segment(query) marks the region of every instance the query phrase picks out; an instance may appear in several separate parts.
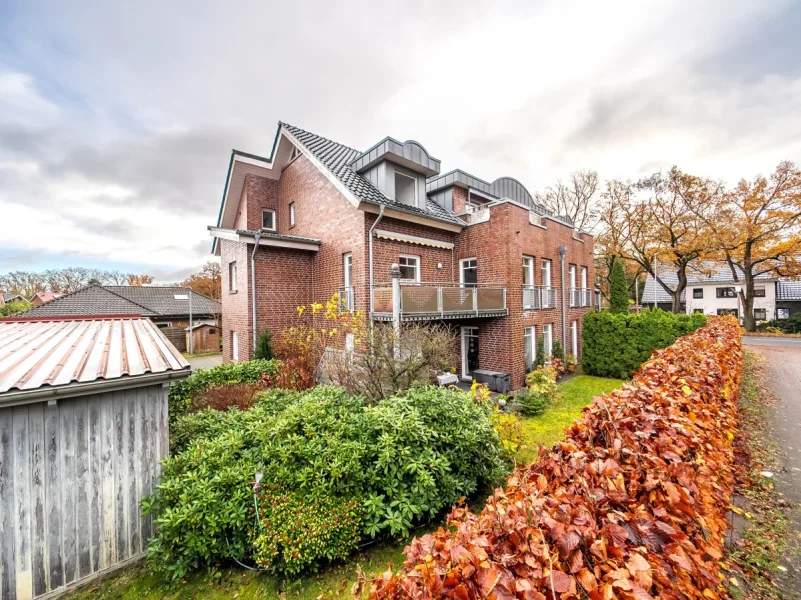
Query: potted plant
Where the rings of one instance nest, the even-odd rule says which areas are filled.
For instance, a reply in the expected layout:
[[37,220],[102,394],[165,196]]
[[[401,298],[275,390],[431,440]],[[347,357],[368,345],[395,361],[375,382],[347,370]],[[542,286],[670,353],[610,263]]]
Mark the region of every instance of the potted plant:
[[565,358],[566,364],[566,368],[569,373],[574,373],[577,365],[577,361],[576,357],[572,353],[568,353]]

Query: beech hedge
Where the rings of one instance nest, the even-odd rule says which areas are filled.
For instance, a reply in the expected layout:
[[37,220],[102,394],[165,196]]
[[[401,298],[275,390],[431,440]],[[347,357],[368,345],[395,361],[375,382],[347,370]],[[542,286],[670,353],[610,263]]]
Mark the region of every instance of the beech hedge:
[[584,318],[582,364],[583,371],[587,374],[605,377],[628,379],[651,355],[652,351],[670,346],[677,338],[703,327],[706,322],[706,316],[699,313],[689,315],[666,312],[658,309],[645,311],[638,314],[618,314],[607,311],[587,313]]
[[372,599],[485,598],[627,600],[706,598],[712,600],[727,597],[722,563],[728,511],[734,483],[733,441],[737,423],[737,399],[743,360],[739,327],[735,317],[712,317],[706,327],[686,336],[667,349],[656,352],[629,384],[597,399],[567,431],[566,438],[549,450],[541,449],[539,461],[509,478],[507,488],[497,490],[479,515],[461,507],[452,511],[447,528],[414,540],[406,551],[407,559],[401,572],[394,575],[389,571],[372,583]]

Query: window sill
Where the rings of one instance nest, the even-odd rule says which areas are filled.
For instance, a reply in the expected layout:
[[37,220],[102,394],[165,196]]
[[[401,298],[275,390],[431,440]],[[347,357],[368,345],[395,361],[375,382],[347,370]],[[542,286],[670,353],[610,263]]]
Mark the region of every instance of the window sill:
[[239,291],[237,290],[229,290],[228,294],[235,294]]

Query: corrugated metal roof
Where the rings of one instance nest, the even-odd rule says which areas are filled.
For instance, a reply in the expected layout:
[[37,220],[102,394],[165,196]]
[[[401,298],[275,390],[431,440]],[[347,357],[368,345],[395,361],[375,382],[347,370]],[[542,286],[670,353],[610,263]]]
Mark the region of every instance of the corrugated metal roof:
[[35,390],[45,386],[54,387],[82,384],[99,381],[190,369],[188,363],[150,320],[143,318],[97,316],[81,318],[22,319],[0,320],[0,396],[6,392]]

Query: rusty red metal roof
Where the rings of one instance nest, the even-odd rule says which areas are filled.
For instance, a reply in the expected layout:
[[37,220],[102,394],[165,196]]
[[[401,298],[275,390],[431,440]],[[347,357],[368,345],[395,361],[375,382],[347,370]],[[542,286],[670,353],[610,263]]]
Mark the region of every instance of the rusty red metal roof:
[[19,318],[0,321],[0,395],[7,392],[35,390],[45,386],[57,387],[174,371],[189,371],[189,364],[149,319],[127,316],[122,317],[42,318]]

